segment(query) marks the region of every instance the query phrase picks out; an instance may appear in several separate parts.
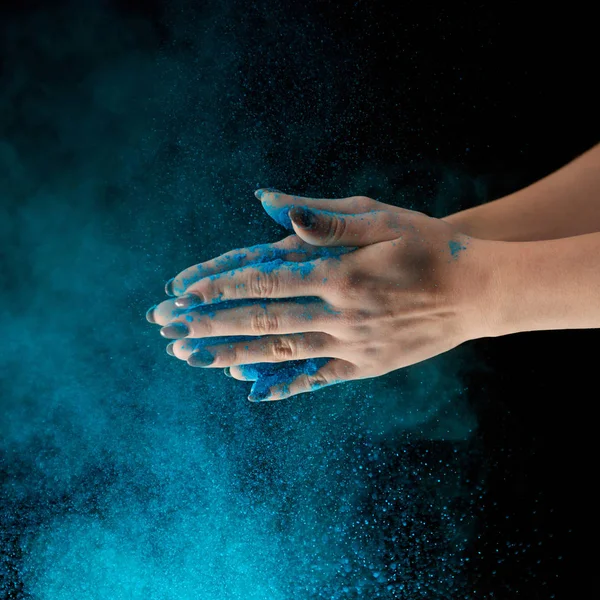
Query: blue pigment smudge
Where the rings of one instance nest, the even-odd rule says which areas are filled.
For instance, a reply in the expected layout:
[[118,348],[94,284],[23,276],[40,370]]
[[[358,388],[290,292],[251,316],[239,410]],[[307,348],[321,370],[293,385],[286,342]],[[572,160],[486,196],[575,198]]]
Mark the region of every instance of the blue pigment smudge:
[[[271,218],[288,230],[293,230],[293,226],[288,212],[295,206],[291,204],[281,207],[275,205],[269,200],[262,200],[261,202],[264,209]],[[274,194],[275,200],[278,194]]]
[[467,249],[466,246],[459,242],[454,240],[448,241],[448,245],[452,258],[457,259],[460,252]]

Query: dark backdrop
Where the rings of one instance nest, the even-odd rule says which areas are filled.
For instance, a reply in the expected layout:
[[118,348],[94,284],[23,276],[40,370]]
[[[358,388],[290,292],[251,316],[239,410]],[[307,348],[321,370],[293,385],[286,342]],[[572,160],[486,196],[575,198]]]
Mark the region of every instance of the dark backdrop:
[[434,360],[376,380],[340,386],[276,404],[250,405],[244,384],[224,378],[220,372],[191,370],[168,357],[156,332],[144,320],[145,310],[162,297],[162,283],[181,269],[231,248],[278,238],[284,233],[264,216],[252,193],[258,186],[327,197],[363,194],[439,216],[505,195],[544,176],[599,141],[591,13],[570,4],[554,14],[549,8],[455,2],[448,8],[397,2],[155,2],[4,2],[0,11],[0,208],[2,304],[0,495],[0,596],[8,598],[178,598],[428,598],[568,598],[568,589],[587,583],[583,542],[596,525],[591,505],[598,332],[594,331],[525,334],[470,343]]

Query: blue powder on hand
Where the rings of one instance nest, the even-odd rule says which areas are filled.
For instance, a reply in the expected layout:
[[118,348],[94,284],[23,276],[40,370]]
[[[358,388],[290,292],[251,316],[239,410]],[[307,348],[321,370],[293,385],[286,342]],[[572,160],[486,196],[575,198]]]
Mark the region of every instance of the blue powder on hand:
[[[301,374],[313,375],[331,359],[329,358],[319,358],[272,363],[257,363],[239,366],[243,375],[250,381],[255,381],[251,392],[256,395],[265,395],[272,386],[280,384],[289,384]],[[265,304],[291,301],[303,304],[323,301],[317,297],[297,297],[282,299],[255,299],[227,301],[205,306],[198,306],[187,309],[177,309],[175,316],[179,316],[192,311],[201,315],[215,316],[216,311],[259,303]],[[288,251],[275,248],[262,253],[245,266],[259,265],[265,273],[270,272],[284,264],[304,278],[315,266],[304,261],[290,262],[283,260]],[[193,351],[210,346],[236,343],[258,339],[263,336],[230,336],[226,337],[214,337],[195,340]],[[263,201],[266,212],[276,221],[288,229],[292,229],[287,212],[291,206],[276,208]],[[310,258],[338,258],[357,249],[353,247],[340,247],[321,247]],[[245,250],[239,250],[240,258],[246,256]],[[209,277],[218,278],[220,273]],[[192,318],[187,315],[186,320]],[[302,253],[302,249],[296,252]]]
[[[278,363],[257,363],[240,366],[242,373],[248,380],[256,382],[252,389],[253,393],[267,391],[271,386],[279,384],[289,384],[302,373],[312,375],[328,362],[329,358],[312,359],[289,361]],[[261,300],[241,300],[221,302],[216,305],[203,306],[177,310],[178,315],[182,315],[192,311],[201,315],[209,315],[214,316],[217,310],[230,309],[254,304],[258,302],[266,305],[281,302],[287,302],[289,299],[265,299]],[[259,339],[264,336],[223,336],[219,337],[210,337],[193,340],[192,351],[224,344],[232,344]],[[314,297],[300,297],[292,300],[302,304],[321,303],[321,299]],[[186,321],[190,318],[188,314]]]
[[288,385],[297,378],[301,374],[313,375],[326,364],[331,359],[327,358],[312,359],[288,361],[281,363],[259,363],[248,365],[243,365],[239,367],[243,376],[249,380],[255,382],[251,390],[252,394],[259,397],[263,397],[267,396],[271,387],[279,384]]
[[[293,231],[292,223],[288,213],[290,209],[294,208],[294,205],[286,205],[282,207],[273,205],[272,203],[266,200],[262,200],[262,206],[270,217],[285,228],[291,231]],[[279,196],[278,192],[273,194],[275,200]]]
[[457,241],[452,240],[448,242],[448,246],[451,254],[453,258],[457,258],[459,254],[462,250],[466,250],[466,246],[462,245],[461,243]]
[[[243,374],[248,380],[255,382],[251,392],[256,395],[266,394],[270,387],[279,384],[289,384],[301,374],[313,375],[331,359],[329,358],[288,361],[280,363],[259,363],[239,366]],[[307,262],[316,258],[338,258],[358,248],[352,247],[323,247],[316,249],[316,253],[306,257],[307,261],[289,262],[284,259],[290,251],[286,249],[273,248],[263,251],[244,266],[259,266],[266,274],[284,265],[303,278],[313,270],[315,264]],[[215,317],[216,311],[259,303],[265,304],[277,302],[295,302],[304,304],[322,301],[315,297],[299,297],[286,299],[254,299],[220,302],[206,306],[198,306],[187,309],[177,309],[173,316],[179,316],[192,312]],[[258,339],[263,336],[231,336],[204,338],[194,341],[193,352],[211,345],[231,344]],[[267,201],[262,201],[262,206],[271,218],[288,230],[294,230],[288,214],[293,205],[278,207]],[[237,261],[245,259],[248,251],[253,252],[257,247],[240,250],[232,257],[222,260],[224,269],[230,271]],[[200,275],[184,281],[185,288],[199,280],[203,276]],[[220,277],[222,273],[208,276],[212,279]],[[299,249],[295,253],[304,254],[305,250]],[[185,319],[190,322],[193,318],[188,315]],[[218,257],[215,262],[220,263]]]

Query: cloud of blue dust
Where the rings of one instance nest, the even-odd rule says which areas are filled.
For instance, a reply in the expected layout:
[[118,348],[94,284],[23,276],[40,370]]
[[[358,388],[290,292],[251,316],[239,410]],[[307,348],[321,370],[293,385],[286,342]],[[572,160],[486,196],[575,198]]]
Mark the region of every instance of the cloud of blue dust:
[[[252,191],[269,185],[326,195],[357,195],[366,167],[351,152],[320,179],[311,178],[313,159],[344,131],[364,72],[360,59],[336,62],[346,51],[323,22],[300,15],[286,25],[286,11],[276,2],[241,7],[231,1],[204,6],[173,2],[160,16],[160,27],[147,16],[117,10],[104,2],[73,3],[28,11],[1,25],[0,128],[0,217],[3,351],[0,356],[0,597],[45,600],[287,600],[317,598],[448,598],[464,584],[465,553],[474,527],[473,502],[479,492],[469,467],[469,438],[476,427],[461,378],[470,357],[461,349],[381,379],[341,385],[281,402],[252,404],[246,400],[249,385],[224,377],[221,370],[193,369],[166,354],[157,330],[143,319],[147,307],[162,299],[164,282],[186,267],[234,248],[278,239],[287,233],[264,214]],[[284,89],[261,109],[257,101],[281,62],[283,70],[294,69],[297,89]],[[274,146],[287,148],[276,161],[271,153]],[[340,100],[348,103],[341,119]]]

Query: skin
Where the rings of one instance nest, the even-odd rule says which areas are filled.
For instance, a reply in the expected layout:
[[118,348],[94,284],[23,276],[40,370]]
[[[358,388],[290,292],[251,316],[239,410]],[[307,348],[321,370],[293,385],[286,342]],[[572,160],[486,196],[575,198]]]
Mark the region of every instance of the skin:
[[[276,244],[257,247],[249,253],[235,251],[182,272],[171,283],[177,297],[159,304],[152,313],[164,336],[181,338],[171,347],[176,357],[194,364],[193,339],[235,335],[265,336],[258,340],[207,346],[214,367],[231,367],[232,376],[243,379],[242,364],[323,357],[333,358],[313,375],[301,374],[288,385],[274,385],[265,397],[251,399],[276,400],[342,381],[378,376],[440,354],[472,339],[545,329],[593,328],[600,326],[600,234],[588,231],[600,228],[598,164],[600,160],[597,147],[553,175],[522,191],[521,201],[512,196],[441,220],[362,197],[333,200],[301,198],[270,191],[258,194],[270,215],[274,208],[288,210],[295,234]],[[210,317],[190,310],[186,319],[176,316],[177,304],[193,303],[209,306],[226,300],[287,298],[275,304],[256,302],[250,305],[216,311]],[[583,197],[578,191],[569,192],[580,180],[589,203],[585,219],[571,217],[573,199]],[[315,257],[319,248],[354,246],[354,252],[335,257]],[[248,264],[262,252],[271,252],[275,246],[283,263]],[[527,218],[543,201],[545,192],[551,202],[551,218]],[[517,232],[510,241],[496,239],[505,229],[510,231],[510,211],[514,212]],[[297,297],[312,297],[312,303],[298,303]],[[304,272],[298,269],[298,260],[304,260]]]
[[466,234],[483,239],[505,241],[535,241],[557,239],[581,235],[600,231],[600,143],[555,172],[526,188],[497,200],[448,216],[444,220],[454,225]]

